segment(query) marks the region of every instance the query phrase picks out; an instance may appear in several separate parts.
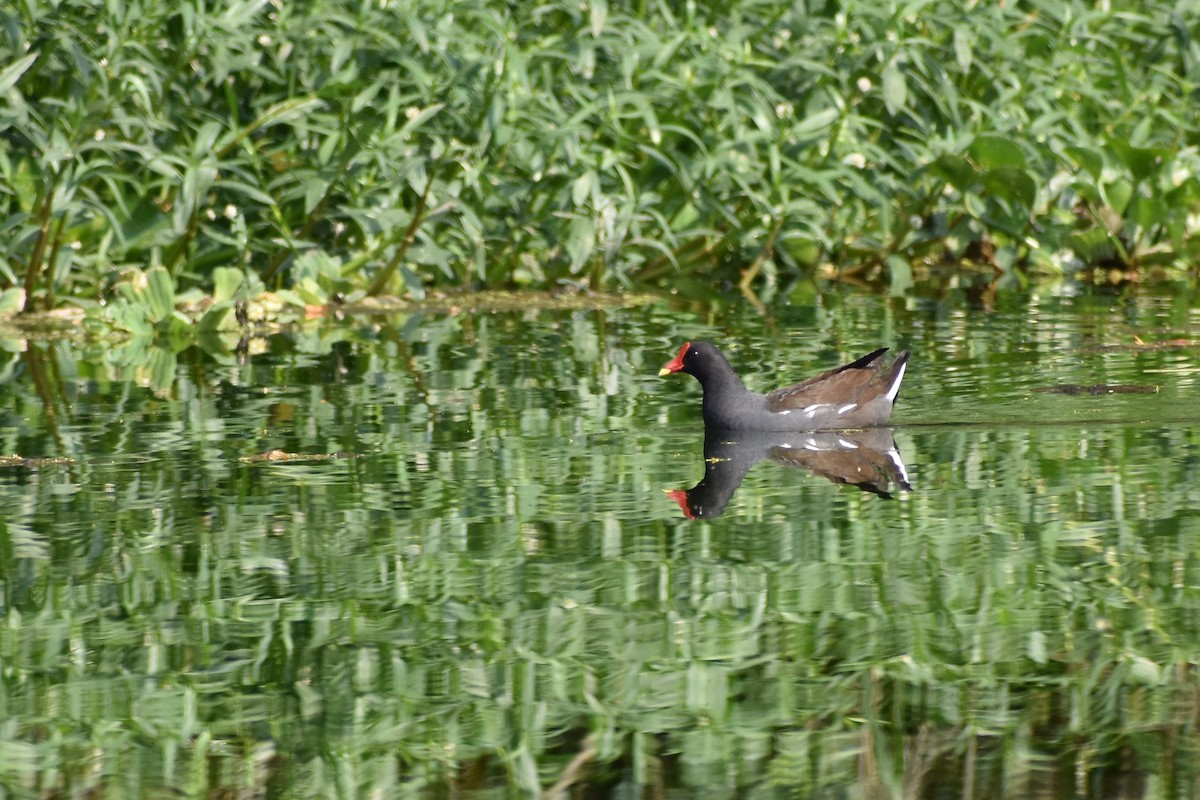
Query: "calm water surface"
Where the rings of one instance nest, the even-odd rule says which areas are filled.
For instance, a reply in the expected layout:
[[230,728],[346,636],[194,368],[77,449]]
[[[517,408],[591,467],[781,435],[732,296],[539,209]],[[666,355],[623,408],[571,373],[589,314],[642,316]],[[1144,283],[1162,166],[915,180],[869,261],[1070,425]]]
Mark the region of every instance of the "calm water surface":
[[[1200,792],[1200,403],[1200,314],[1188,299],[1100,294],[1000,298],[990,309],[955,295],[902,301],[839,293],[766,313],[664,304],[627,310],[363,318],[256,342],[245,359],[209,351],[14,342],[0,362],[0,454],[16,456],[0,472],[0,796],[482,796],[1191,797]],[[655,373],[691,337],[718,341],[752,388],[767,390],[886,345],[915,354],[889,431],[789,441],[705,442],[695,380]]]

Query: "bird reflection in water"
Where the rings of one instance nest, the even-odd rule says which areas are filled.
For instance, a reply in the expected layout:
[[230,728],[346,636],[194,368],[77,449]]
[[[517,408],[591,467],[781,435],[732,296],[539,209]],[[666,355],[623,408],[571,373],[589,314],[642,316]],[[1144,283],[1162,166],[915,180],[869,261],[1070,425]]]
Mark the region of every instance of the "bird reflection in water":
[[893,498],[889,489],[912,491],[906,469],[889,428],[796,433],[706,431],[704,445],[705,474],[702,480],[690,489],[669,490],[666,494],[678,503],[685,516],[690,519],[714,518],[721,515],[749,470],[761,460],[768,459],[784,466],[804,469],[838,484],[848,484],[886,499]]

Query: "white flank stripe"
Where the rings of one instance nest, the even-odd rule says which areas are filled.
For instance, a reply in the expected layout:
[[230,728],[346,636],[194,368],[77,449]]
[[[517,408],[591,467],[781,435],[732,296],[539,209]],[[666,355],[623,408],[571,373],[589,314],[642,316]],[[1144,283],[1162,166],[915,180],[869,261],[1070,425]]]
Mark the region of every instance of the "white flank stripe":
[[902,479],[905,484],[911,484],[910,480],[902,460],[896,450],[889,450],[887,454],[893,463]]
[[899,390],[907,367],[907,362],[901,366],[901,367],[896,376],[893,383],[886,393],[886,397],[889,402],[894,402],[896,396]]
[[849,412],[857,408],[858,404],[856,403],[850,403],[837,409],[837,414],[841,415]]

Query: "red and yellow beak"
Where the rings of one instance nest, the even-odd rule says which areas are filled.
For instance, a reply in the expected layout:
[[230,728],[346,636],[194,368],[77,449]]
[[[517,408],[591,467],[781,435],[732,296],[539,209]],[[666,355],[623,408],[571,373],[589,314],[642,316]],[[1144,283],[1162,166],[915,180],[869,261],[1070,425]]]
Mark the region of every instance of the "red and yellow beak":
[[663,376],[681,371],[684,367],[683,360],[685,355],[690,347],[690,342],[685,342],[675,357],[661,368],[659,372],[659,376]]

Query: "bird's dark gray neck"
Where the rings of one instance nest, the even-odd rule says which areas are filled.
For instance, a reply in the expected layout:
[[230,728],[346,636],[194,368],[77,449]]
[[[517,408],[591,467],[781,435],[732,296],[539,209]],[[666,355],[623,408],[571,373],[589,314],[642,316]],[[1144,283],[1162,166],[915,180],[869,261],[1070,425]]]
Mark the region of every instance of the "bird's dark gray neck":
[[706,427],[716,429],[736,430],[745,426],[748,420],[755,419],[761,414],[767,413],[765,398],[747,389],[738,376],[731,371],[728,375],[719,376],[709,376],[709,380],[702,383],[704,392],[702,407]]

